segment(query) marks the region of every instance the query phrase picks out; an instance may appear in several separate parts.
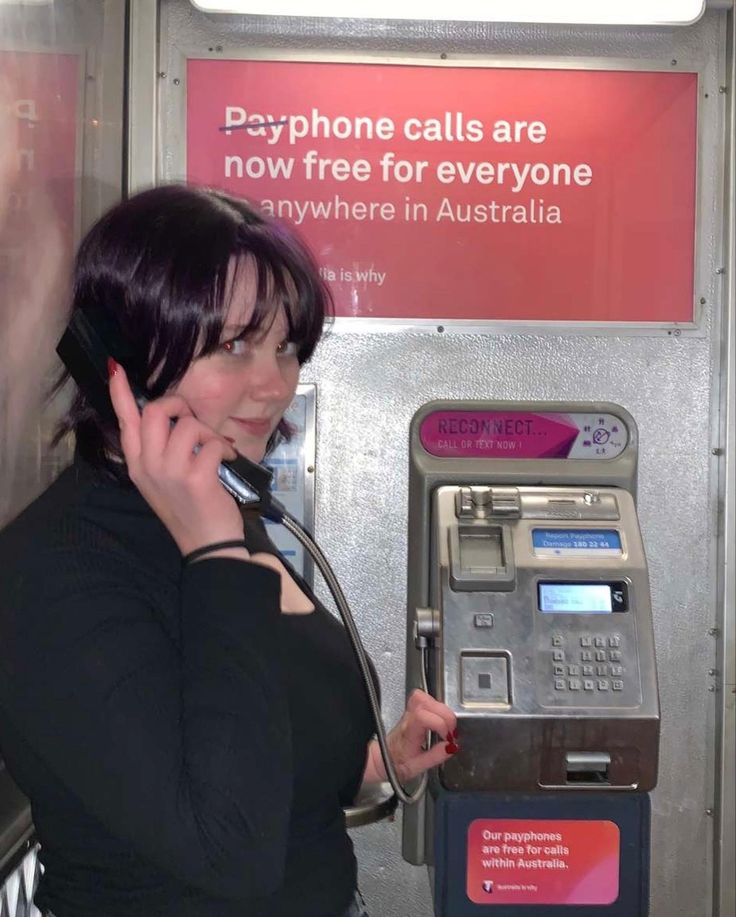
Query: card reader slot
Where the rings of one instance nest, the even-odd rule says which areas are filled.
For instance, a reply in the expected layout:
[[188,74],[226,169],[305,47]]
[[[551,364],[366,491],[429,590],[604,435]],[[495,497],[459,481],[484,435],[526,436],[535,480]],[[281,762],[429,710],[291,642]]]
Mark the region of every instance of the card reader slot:
[[459,531],[460,562],[462,570],[486,570],[491,567],[495,569],[505,567],[501,534],[500,528],[485,531],[471,528]]
[[484,520],[478,520],[468,523],[457,523],[449,528],[450,586],[455,591],[510,591],[514,588],[516,573],[510,527],[507,523],[497,523]]

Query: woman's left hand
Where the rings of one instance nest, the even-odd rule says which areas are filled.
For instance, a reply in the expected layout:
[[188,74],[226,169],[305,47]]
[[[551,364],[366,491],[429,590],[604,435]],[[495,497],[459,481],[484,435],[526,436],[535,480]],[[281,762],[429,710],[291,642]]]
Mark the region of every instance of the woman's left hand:
[[[413,778],[434,767],[442,764],[459,750],[457,743],[457,719],[451,709],[425,692],[417,689],[409,697],[405,711],[398,723],[387,735],[387,739],[390,756],[400,782],[404,784]],[[369,744],[363,783],[383,782],[388,779],[378,743],[375,739]],[[435,733],[441,740],[427,749],[427,732]]]

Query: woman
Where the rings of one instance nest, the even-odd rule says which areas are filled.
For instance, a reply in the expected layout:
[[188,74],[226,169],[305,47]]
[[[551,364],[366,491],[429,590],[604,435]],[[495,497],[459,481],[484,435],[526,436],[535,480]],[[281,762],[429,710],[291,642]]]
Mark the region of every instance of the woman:
[[[0,742],[9,770],[30,799],[45,869],[35,903],[58,917],[154,917],[338,917],[361,914],[353,853],[341,813],[363,783],[385,780],[364,688],[344,628],[292,579],[258,521],[247,520],[216,478],[218,463],[239,454],[260,462],[273,440],[285,432],[282,416],[294,395],[300,365],[309,359],[320,336],[329,298],[310,257],[298,241],[243,202],[218,193],[170,186],[148,191],[117,206],[94,227],[81,245],[75,268],[72,308],[99,309],[114,318],[131,356],[125,369],[112,362],[109,391],[115,415],[101,415],[78,394],[61,428],[76,434],[76,461],[0,537]],[[416,691],[388,742],[401,779],[408,780],[454,754],[455,717],[447,707]],[[125,371],[146,384],[152,402],[139,414]],[[427,729],[450,741],[422,750]]]

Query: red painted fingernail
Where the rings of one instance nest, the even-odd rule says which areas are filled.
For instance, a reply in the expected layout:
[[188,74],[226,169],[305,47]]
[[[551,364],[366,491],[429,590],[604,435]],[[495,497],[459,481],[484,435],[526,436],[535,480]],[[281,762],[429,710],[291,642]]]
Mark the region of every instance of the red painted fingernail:
[[458,735],[458,730],[456,729],[455,728],[452,732],[452,740],[457,739]]
[[108,357],[107,364],[109,378],[115,375],[119,369],[119,365],[112,357]]
[[459,746],[453,742],[446,744],[445,749],[446,753],[453,755],[459,751]]

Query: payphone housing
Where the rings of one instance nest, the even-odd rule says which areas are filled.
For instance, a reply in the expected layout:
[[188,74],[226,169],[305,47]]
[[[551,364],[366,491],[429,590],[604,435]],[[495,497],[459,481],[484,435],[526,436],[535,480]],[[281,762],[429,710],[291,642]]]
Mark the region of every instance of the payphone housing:
[[[457,713],[460,751],[432,776],[425,801],[404,812],[404,857],[414,863],[428,863],[433,875],[436,915],[462,917],[492,909],[494,914],[551,913],[646,915],[648,906],[649,791],[657,784],[659,710],[647,564],[636,514],[637,433],[633,418],[618,405],[485,402],[432,402],[415,414],[411,432],[407,662],[407,690],[424,685]],[[561,837],[556,846],[506,844],[505,837]],[[605,868],[590,851],[599,845]],[[535,851],[556,849],[557,857]]]

